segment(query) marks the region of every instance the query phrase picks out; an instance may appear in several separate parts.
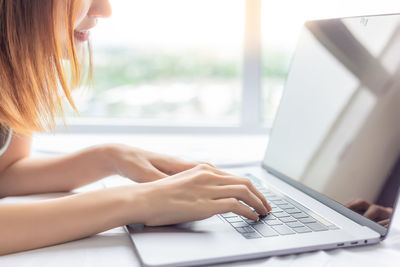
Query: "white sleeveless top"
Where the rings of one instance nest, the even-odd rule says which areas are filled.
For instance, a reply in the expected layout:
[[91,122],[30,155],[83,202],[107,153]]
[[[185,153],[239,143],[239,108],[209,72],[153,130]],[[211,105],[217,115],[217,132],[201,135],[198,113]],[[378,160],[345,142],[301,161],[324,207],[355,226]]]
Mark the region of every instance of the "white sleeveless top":
[[4,147],[0,147],[0,156],[6,151],[8,147],[11,140],[12,134],[12,130],[10,127],[6,141],[3,146]]

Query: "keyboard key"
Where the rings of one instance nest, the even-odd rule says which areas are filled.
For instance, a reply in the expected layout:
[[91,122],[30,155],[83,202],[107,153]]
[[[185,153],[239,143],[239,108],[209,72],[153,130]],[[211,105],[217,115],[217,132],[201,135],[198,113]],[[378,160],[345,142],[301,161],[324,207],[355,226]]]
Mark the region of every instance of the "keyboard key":
[[272,212],[273,215],[278,218],[291,216],[289,214],[283,211],[281,212]]
[[237,227],[245,227],[249,225],[245,222],[243,221],[240,222],[235,222],[231,223],[232,226],[236,228]]
[[299,213],[291,214],[294,218],[298,219],[303,218],[307,218],[310,216],[306,214],[307,213],[301,212]]
[[273,214],[269,213],[265,216],[261,216],[260,219],[264,221],[270,220],[274,220],[275,218],[275,216]]
[[226,218],[229,217],[234,217],[238,216],[238,215],[232,212],[230,212],[221,214],[222,216],[222,217]]
[[314,231],[324,231],[329,230],[327,229],[329,228],[324,225],[318,222],[312,222],[314,223],[309,223],[305,225]]
[[262,224],[264,223],[260,220],[261,221],[256,221],[248,219],[244,221],[250,225],[258,224]]
[[276,205],[287,204],[289,203],[284,200],[280,198],[276,200],[273,200],[273,201]]
[[265,224],[260,224],[258,225],[254,225],[254,229],[258,231],[259,233],[265,237],[278,236],[278,234],[269,226]]
[[261,238],[261,235],[256,232],[251,232],[253,233],[242,233],[242,237],[243,236],[247,239]]
[[246,227],[240,227],[234,228],[240,233],[251,233],[256,231],[252,228],[253,227],[248,226]]
[[[299,218],[298,220],[303,223],[305,224],[310,223],[316,222],[316,221],[315,219],[311,217],[306,217],[308,218]],[[296,214],[293,214],[293,217],[295,217],[294,215]]]
[[236,216],[237,217],[229,217],[225,218],[226,221],[231,222],[239,222],[243,221],[240,217]]
[[282,235],[286,235],[295,234],[295,232],[285,225],[278,225],[276,226],[271,226],[272,228],[280,234]]
[[[326,226],[309,215],[301,209],[296,207],[296,202],[285,196],[284,197],[278,193],[276,194],[268,188],[264,187],[261,182],[254,175],[246,174],[250,180],[254,185],[267,199],[272,208],[272,212],[266,216],[260,216],[260,221],[256,222],[245,217],[237,215],[231,212],[227,213],[221,215],[247,239],[263,237],[256,231],[262,232],[262,235],[267,236],[280,234],[285,235],[299,233],[308,233],[314,231],[321,231],[337,229],[339,228],[334,225]],[[241,201],[244,205],[249,206],[246,204]],[[253,229],[257,227],[257,231]],[[255,213],[254,209],[250,207]]]
[[273,202],[276,204],[279,204],[274,202],[277,201],[281,200],[281,198],[275,195],[265,195],[268,201]]
[[286,211],[288,209],[293,209],[294,207],[294,206],[288,203],[284,204],[278,204],[278,206],[282,209]]
[[273,213],[278,212],[283,212],[284,210],[278,207],[274,207],[276,208],[272,208],[272,212],[275,212]]
[[293,228],[297,233],[308,233],[312,231],[308,228],[304,226],[301,227]]
[[286,223],[290,222],[294,222],[297,221],[295,218],[291,217],[280,217],[282,218],[278,218],[283,222]]
[[247,222],[248,221],[255,221],[244,216],[240,216],[240,218],[241,218],[245,221]]
[[292,228],[303,227],[304,225],[297,221],[293,222],[290,222],[286,223],[286,225]]
[[284,224],[279,220],[275,219],[273,220],[271,220],[265,221],[265,223],[271,226],[276,225],[280,225]]
[[301,213],[301,210],[300,210],[296,208],[290,208],[292,209],[287,209],[284,211],[290,214]]

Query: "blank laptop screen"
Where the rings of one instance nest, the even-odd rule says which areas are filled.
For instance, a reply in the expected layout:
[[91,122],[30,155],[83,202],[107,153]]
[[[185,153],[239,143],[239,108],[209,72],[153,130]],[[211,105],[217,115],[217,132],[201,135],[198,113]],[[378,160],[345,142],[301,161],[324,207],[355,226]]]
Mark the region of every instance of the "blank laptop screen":
[[387,227],[387,218],[396,199],[400,176],[400,15],[395,15],[376,16],[312,21],[305,23],[286,83],[279,110],[272,129],[269,143],[263,164],[293,179],[364,215],[369,203],[384,207],[380,214],[368,215],[373,220]]

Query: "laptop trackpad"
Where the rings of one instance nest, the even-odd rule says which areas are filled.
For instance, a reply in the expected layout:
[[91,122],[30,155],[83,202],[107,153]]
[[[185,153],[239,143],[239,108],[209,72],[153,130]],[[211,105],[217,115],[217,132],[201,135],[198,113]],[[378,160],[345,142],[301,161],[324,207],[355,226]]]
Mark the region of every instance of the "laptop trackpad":
[[222,219],[217,215],[216,215],[209,218],[203,220],[192,222],[178,224],[166,226],[147,227],[141,224],[134,224],[128,225],[129,232],[133,233],[134,232],[138,233],[139,232],[169,232],[173,231],[184,232],[188,231],[191,232],[196,232],[196,229],[199,230],[199,226],[201,228],[208,225],[223,224],[226,222]]
[[182,226],[186,226],[190,227],[196,224],[202,224],[200,225],[210,224],[214,224],[219,223],[217,224],[225,223],[225,221],[217,215],[216,215],[209,218],[203,220],[192,222],[180,224],[178,224]]

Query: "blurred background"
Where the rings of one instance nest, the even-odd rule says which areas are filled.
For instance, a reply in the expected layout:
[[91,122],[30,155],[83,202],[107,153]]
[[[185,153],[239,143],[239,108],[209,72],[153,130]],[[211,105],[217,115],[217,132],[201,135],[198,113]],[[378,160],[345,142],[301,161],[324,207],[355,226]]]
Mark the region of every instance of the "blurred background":
[[278,106],[293,51],[303,23],[307,20],[335,17],[400,12],[400,1],[388,0],[375,1],[369,0],[282,0],[278,1],[260,0],[111,0],[113,14],[110,19],[102,20],[92,32],[91,40],[94,53],[94,73],[93,88],[81,88],[73,93],[80,113],[68,112],[69,131],[86,132],[113,131],[134,132],[138,130],[146,132],[175,129],[179,133],[183,128],[190,132],[197,132],[202,129],[206,132],[221,132],[264,133],[270,128]]

